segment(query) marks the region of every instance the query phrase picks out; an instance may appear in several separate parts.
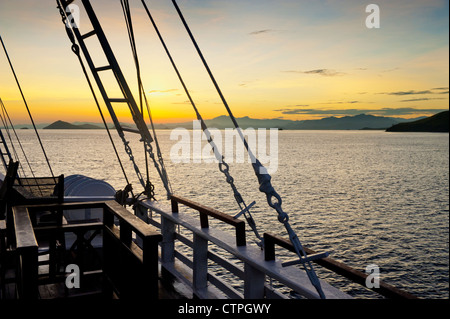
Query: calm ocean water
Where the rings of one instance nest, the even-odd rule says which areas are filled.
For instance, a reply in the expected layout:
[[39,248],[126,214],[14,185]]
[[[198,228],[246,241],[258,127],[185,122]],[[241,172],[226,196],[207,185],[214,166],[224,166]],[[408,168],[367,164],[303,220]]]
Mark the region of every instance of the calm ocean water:
[[[364,272],[369,263],[379,265],[381,280],[424,298],[449,298],[449,134],[387,133],[379,131],[279,131],[279,169],[273,176],[272,183],[283,199],[283,206],[303,244],[318,251],[329,251],[332,257]],[[41,130],[40,133],[55,174],[81,174],[105,180],[118,189],[126,185],[107,135],[103,130],[89,131]],[[216,164],[194,163],[175,164],[170,161],[170,149],[177,142],[169,140],[170,131],[159,131],[159,137],[169,176],[174,192],[230,214],[239,211],[229,187]],[[278,222],[276,214],[267,204],[264,195],[259,192],[256,178],[248,162],[241,164],[231,163],[231,171],[237,186],[247,203],[257,201],[253,214],[260,232],[269,231],[286,236],[283,226]],[[44,162],[42,153],[31,130],[19,130],[18,132],[27,155],[37,175],[48,175],[49,171]],[[319,269],[320,277],[352,294],[362,293],[362,289]],[[116,143],[136,192],[141,189],[118,137]],[[130,136],[136,158],[145,174],[142,146],[137,146],[137,136]],[[151,172],[158,199],[164,199],[164,190],[152,165]],[[369,299],[373,295],[363,292]]]

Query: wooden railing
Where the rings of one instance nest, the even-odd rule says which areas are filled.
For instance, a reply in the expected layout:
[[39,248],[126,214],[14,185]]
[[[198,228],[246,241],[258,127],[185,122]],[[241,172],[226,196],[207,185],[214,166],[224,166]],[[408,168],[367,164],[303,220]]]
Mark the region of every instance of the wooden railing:
[[27,209],[24,207],[13,207],[13,218],[16,243],[16,250],[18,258],[17,287],[17,293],[19,298],[28,300],[37,298],[38,294],[38,245],[34,233],[32,224]]
[[[149,222],[160,228],[164,239],[161,244],[161,259],[162,267],[189,287],[198,298],[209,298],[215,289],[219,290],[221,294],[228,298],[286,298],[286,295],[281,294],[269,284],[269,280],[275,280],[302,296],[309,298],[319,298],[301,267],[282,267],[281,262],[275,258],[276,245],[293,252],[293,245],[289,240],[269,233],[264,234],[264,251],[254,245],[246,245],[244,221],[235,219],[214,209],[199,204],[179,196],[171,196],[171,206],[149,202],[140,203],[161,216],[161,224],[152,218]],[[350,267],[329,257],[313,261],[317,264],[364,286],[368,275]],[[243,294],[234,288],[236,281],[231,284],[211,273],[209,265],[210,261],[243,281]],[[389,298],[402,298],[413,299],[417,297],[380,281],[380,288],[371,289],[377,293]],[[222,221],[236,228],[236,239],[228,233],[215,228],[209,228],[208,217]],[[325,294],[327,298],[351,298],[349,296],[321,280]],[[245,266],[241,267],[209,249],[212,244],[232,254],[234,259],[241,261]],[[175,249],[177,242],[187,245],[192,252],[192,259]],[[195,210],[200,213],[200,218],[192,217],[192,213],[187,213],[180,209],[180,204]],[[177,230],[180,226],[193,234],[193,240],[188,239],[186,235]],[[316,255],[315,251],[304,247],[307,256]],[[185,265],[191,272],[181,271]]]
[[[103,202],[72,203],[13,207],[14,231],[18,261],[18,298],[23,299],[36,299],[38,295],[38,246],[35,233],[39,232],[56,233],[75,232],[79,234],[99,227],[103,230],[103,256],[104,260],[103,273],[107,281],[111,284],[105,293],[114,293],[121,298],[158,298],[158,243],[163,238],[155,229],[138,218],[114,201]],[[32,216],[36,211],[51,210],[57,211],[68,210],[88,209],[99,208],[103,209],[103,223],[82,223],[74,225],[60,223],[55,226],[33,227]],[[141,248],[135,244],[132,238],[133,232],[142,242]],[[119,220],[119,227],[114,225],[114,219]]]
[[182,197],[174,195],[171,196],[172,212],[178,212],[178,204],[182,204],[196,210],[200,213],[200,220],[201,228],[209,228],[209,223],[208,216],[224,222],[234,227],[236,231],[236,246],[245,246],[246,244],[245,225],[245,221],[237,219],[235,219],[231,216],[223,213],[215,209],[204,206]]
[[[160,224],[154,217],[148,221],[160,228],[163,238],[161,245],[161,265],[163,270],[187,286],[193,292],[193,296],[200,298],[230,298],[235,299],[288,298],[271,286],[269,279],[274,279],[294,291],[307,298],[320,298],[317,292],[311,284],[306,274],[297,267],[282,267],[280,261],[266,261],[262,250],[255,245],[245,245],[245,222],[207,207],[178,196],[171,196],[171,205],[146,201],[139,204],[160,215],[161,219]],[[236,227],[236,237],[218,227],[211,227],[204,221],[208,217],[214,218]],[[322,285],[327,297],[334,299],[345,299],[351,297],[323,281]],[[221,275],[216,275],[211,269],[211,262],[223,273],[228,273],[236,278],[234,282],[230,282]],[[185,209],[180,209],[179,203],[200,212],[200,217],[187,213]],[[188,247],[187,252],[183,253],[181,249],[176,249],[176,243],[180,243]],[[223,253],[215,252],[216,249],[231,254],[233,261],[225,257]],[[234,287],[240,280],[242,289]],[[182,227],[185,231],[177,231],[178,227]],[[194,237],[191,241],[189,233]]]
[[[160,242],[161,252],[160,256],[162,275],[167,273],[176,278],[192,290],[194,296],[201,298],[287,298],[285,294],[279,293],[271,284],[272,280],[307,298],[319,298],[305,273],[300,267],[282,267],[281,262],[275,258],[277,245],[293,252],[291,241],[272,234],[264,234],[264,251],[255,245],[246,245],[244,221],[233,218],[218,211],[177,196],[172,196],[170,205],[148,201],[140,202],[137,210],[156,212],[161,217],[160,222],[154,218],[149,218],[148,222],[160,228],[163,235],[115,202],[76,203],[59,205],[46,205],[14,208],[15,233],[19,260],[19,297],[32,299],[37,297],[37,245],[34,233],[50,229],[33,228],[32,217],[34,211],[40,209],[67,210],[74,209],[103,208],[104,218],[100,226],[103,231],[104,264],[103,272],[111,286],[107,293],[115,292],[120,298],[158,298],[158,242]],[[314,262],[354,281],[364,285],[367,275],[328,257]],[[389,298],[416,298],[411,295],[380,281],[380,288],[375,291]],[[327,298],[351,298],[346,294],[321,280],[323,289]],[[209,227],[208,218],[214,218],[234,227],[236,236],[215,227]],[[237,278],[231,282],[222,275],[216,275],[211,270],[211,261],[221,273],[227,272]],[[51,231],[75,231],[77,225],[61,225]],[[200,213],[200,217],[185,212],[180,205],[186,206]],[[232,255],[233,261],[220,252],[216,252],[216,248]],[[312,250],[305,248],[307,255],[316,254]],[[184,251],[178,247],[177,242],[188,248]],[[243,282],[241,288],[235,288],[238,280]],[[89,227],[81,223],[79,227]]]
[[[137,217],[126,210],[115,201],[106,202],[106,209],[104,211],[104,231],[103,235],[104,271],[118,297],[122,299],[158,299],[158,244],[162,239],[161,234]],[[142,243],[140,248],[133,240],[133,233],[137,236],[137,242]],[[118,228],[114,223],[114,218],[118,219],[119,224]]]
[[[368,274],[359,271],[341,262],[335,260],[330,257],[316,260],[315,263],[321,266],[347,278],[354,282],[366,287],[366,281]],[[278,245],[292,252],[296,252],[292,244],[289,240],[270,233],[264,233],[265,253],[265,260],[268,261],[275,260],[275,245]],[[368,288],[385,297],[395,299],[417,299],[417,297],[384,282],[380,280],[379,287]],[[304,246],[304,249],[307,255],[312,255],[318,253]]]

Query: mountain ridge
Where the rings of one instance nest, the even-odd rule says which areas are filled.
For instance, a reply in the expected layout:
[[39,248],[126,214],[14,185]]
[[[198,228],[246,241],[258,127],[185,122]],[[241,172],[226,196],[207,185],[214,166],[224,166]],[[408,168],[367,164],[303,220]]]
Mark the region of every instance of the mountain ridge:
[[[426,118],[422,117],[410,119],[387,117],[380,117],[371,115],[361,114],[354,116],[345,116],[340,118],[334,117],[329,117],[317,120],[303,120],[267,119],[253,119],[247,116],[241,118],[237,118],[237,122],[242,129],[250,128],[276,128],[286,130],[351,130],[374,129],[386,129],[396,124]],[[215,118],[205,121],[208,127],[221,129],[235,127],[228,116],[220,116]],[[192,128],[192,122],[186,122],[184,123],[162,124],[155,125],[158,129],[172,129],[177,127]]]
[[449,132],[449,111],[445,111],[440,113],[439,113],[427,118],[409,122],[401,123],[394,125],[386,130],[388,132],[444,132]]
[[[242,129],[251,128],[276,128],[286,130],[357,130],[378,129],[386,130],[397,124],[425,119],[427,117],[422,117],[410,119],[359,114],[354,116],[334,117],[328,117],[316,120],[297,120],[275,119],[255,119],[245,116],[237,119],[238,124]],[[74,124],[59,120],[42,128],[45,129],[102,129],[104,124],[85,122],[76,122]],[[212,119],[204,120],[209,128],[225,129],[235,127],[228,116],[223,115]],[[155,124],[155,129],[170,129],[181,128],[192,129],[192,121],[177,123],[167,123]],[[125,126],[133,127],[133,124],[122,124]],[[112,127],[112,123],[108,126]]]

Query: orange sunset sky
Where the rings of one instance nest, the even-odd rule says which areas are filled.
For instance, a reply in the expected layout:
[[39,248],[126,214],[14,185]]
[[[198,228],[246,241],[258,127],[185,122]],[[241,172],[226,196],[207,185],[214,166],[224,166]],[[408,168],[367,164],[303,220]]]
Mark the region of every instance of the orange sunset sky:
[[[236,117],[279,118],[298,120],[361,114],[410,118],[433,114],[449,108],[449,0],[420,1],[416,0],[349,1],[261,0],[178,0],[179,5]],[[54,0],[1,0],[0,5],[0,33],[7,47],[35,121],[39,123],[49,123],[57,120],[91,122],[100,122],[100,117],[77,59],[70,49],[70,44]],[[193,120],[194,113],[147,16],[140,1],[130,0],[144,85],[156,123]],[[170,1],[162,0],[146,0],[148,5],[204,118],[212,118],[226,113]],[[92,0],[105,32],[132,89],[137,90],[135,70],[120,1],[112,0]],[[0,95],[15,125],[27,123],[28,117],[4,53],[0,50]],[[380,29],[366,28],[366,5],[376,3],[380,9]],[[96,42],[89,42],[97,66],[106,65]],[[82,34],[91,31],[87,17],[81,15],[80,27]],[[121,121],[132,122],[127,109],[116,109]],[[111,97],[119,97],[118,91],[109,79],[105,78]]]

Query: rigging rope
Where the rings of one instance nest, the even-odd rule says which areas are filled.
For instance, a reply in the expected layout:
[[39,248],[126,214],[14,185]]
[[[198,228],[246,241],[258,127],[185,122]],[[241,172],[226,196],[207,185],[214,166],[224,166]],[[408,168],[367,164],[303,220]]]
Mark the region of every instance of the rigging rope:
[[[133,29],[131,19],[128,0],[125,4],[122,0],[121,1],[122,8],[126,24],[131,47],[136,68],[139,93],[139,103],[142,115],[143,115],[142,91],[143,91],[142,87],[142,83],[140,75],[140,68],[137,55],[136,47],[133,34]],[[154,186],[150,181],[147,148],[147,143],[144,143],[145,165],[147,178],[144,187],[148,197],[154,199]]]
[[[13,155],[16,160],[18,160],[18,155],[12,139],[9,130],[9,126],[7,122],[5,112],[4,105],[2,99],[0,99],[0,104],[1,108],[0,119],[6,132],[6,135],[9,139],[11,146],[12,150],[12,154],[9,150],[8,146],[6,144],[6,140],[2,134],[2,143],[5,143],[4,148],[5,146],[5,151],[7,151],[7,153],[3,154],[3,151],[1,155],[1,156],[6,155],[8,155],[8,160],[11,161],[13,157],[12,155]],[[21,167],[23,172],[22,164],[21,166],[20,161],[19,160],[19,167]],[[1,129],[0,127],[0,131],[1,133]]]
[[[36,181],[36,177],[26,154],[22,144],[7,111],[6,107],[0,97],[0,105],[2,110],[2,114],[0,114],[0,117],[9,139],[14,153],[16,158],[19,162],[19,166],[23,175],[26,179],[26,174],[21,161],[19,161],[19,157],[15,147],[11,136],[9,132],[9,125],[12,129],[25,160],[29,168],[33,178]],[[43,193],[41,189],[40,184],[36,182],[37,188],[43,197]],[[21,183],[21,179],[18,179],[18,182]]]
[[225,159],[218,149],[210,133],[208,128],[197,107],[190,93],[168,48],[147,5],[144,0],[142,0],[143,5],[152,24],[169,59],[190,102],[196,114],[197,118],[201,125],[203,132],[204,132],[217,160],[219,161],[219,170],[226,176],[226,180],[232,189],[235,199],[244,215],[246,219],[259,241],[259,245],[262,247],[263,243],[263,239],[260,235],[257,229],[256,224],[249,210],[249,206],[245,202],[234,183],[234,180],[229,171],[229,166],[226,162]]
[[[142,115],[143,117],[143,105],[145,101],[146,108],[151,125],[155,144],[157,151],[158,162],[156,161],[153,146],[149,143],[144,143],[144,146],[146,153],[147,183],[146,189],[149,186],[151,191],[154,187],[149,180],[149,176],[147,154],[147,150],[154,164],[167,191],[169,198],[172,190],[165,166],[162,154],[156,132],[148,101],[143,84],[141,76],[140,66],[136,44],[132,21],[131,12],[128,0],[121,0],[121,3],[127,27],[128,34],[136,69],[137,80],[138,84],[140,105]],[[150,194],[148,198],[154,198],[154,194]]]
[[[93,96],[95,102],[98,109],[109,138],[120,166],[126,182],[128,187],[130,183],[123,165],[116,147],[105,118],[102,111],[97,97],[95,92],[83,61],[80,54],[80,50],[78,45],[76,44],[74,35],[72,30],[66,27],[66,31],[69,38],[72,44],[72,48],[71,49],[78,59],[82,69],[84,75],[88,83],[88,85]],[[67,18],[66,13],[62,7],[58,0],[57,1],[57,7],[59,10],[62,18],[62,22],[66,25]],[[134,198],[132,188],[125,188],[128,189]]]
[[35,124],[29,108],[28,104],[26,100],[20,84],[18,78],[16,74],[10,58],[3,40],[0,34],[0,41],[2,44],[2,46],[8,61],[12,72],[19,89],[21,95],[24,103],[26,107],[28,114],[34,129],[36,135],[48,166],[51,174],[56,184],[56,179],[55,177],[48,158],[40,137]]
[[265,193],[269,206],[276,210],[279,222],[283,224],[288,233],[290,239],[293,245],[297,255],[302,263],[312,284],[316,289],[321,298],[325,298],[320,282],[315,272],[311,262],[307,259],[303,259],[302,256],[307,257],[306,253],[299,239],[289,222],[289,217],[287,213],[282,210],[282,198],[275,190],[271,183],[271,177],[265,168],[255,156],[252,152],[220,88],[210,68],[191,31],[176,1],[177,0],[172,0],[172,2],[196,50],[220,97],[233,123],[236,128],[243,143],[252,161],[252,165],[260,186],[259,188],[261,192]]
[[[19,162],[19,167],[18,167],[22,172],[23,176],[25,176],[25,173],[17,152],[9,130],[9,126],[6,117],[4,105],[2,100],[0,98],[0,104],[2,109],[2,113],[0,113],[0,119],[6,132],[6,136],[7,136],[10,142],[12,151],[12,155],[11,153],[6,145],[6,140],[2,134],[2,136],[4,140],[1,142],[5,143],[4,147],[7,151],[7,155],[10,162],[14,156],[15,160]],[[3,157],[4,154],[2,152],[1,156]]]

